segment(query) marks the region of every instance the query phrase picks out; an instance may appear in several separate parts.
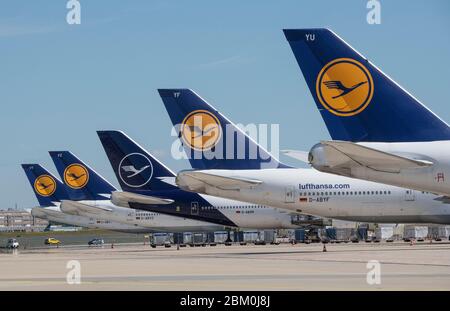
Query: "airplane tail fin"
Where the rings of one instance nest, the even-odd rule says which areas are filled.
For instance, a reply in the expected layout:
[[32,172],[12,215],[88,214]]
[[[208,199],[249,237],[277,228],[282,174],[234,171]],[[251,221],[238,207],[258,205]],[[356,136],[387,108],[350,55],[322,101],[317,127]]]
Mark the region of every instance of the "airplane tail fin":
[[155,190],[165,190],[178,189],[174,184],[167,183],[167,179],[172,178],[174,183],[175,174],[168,168],[124,133],[120,131],[97,131],[98,135],[115,173],[119,183],[124,191],[135,192]]
[[22,167],[32,187],[40,206],[42,207],[55,206],[54,202],[59,202],[68,198],[66,191],[65,191],[63,183],[53,175],[47,170],[38,164],[21,164]]
[[249,136],[193,91],[189,89],[158,89],[159,93],[163,101],[167,111],[191,164],[194,169],[254,169],[286,167],[266,151],[263,147],[259,145]]
[[307,84],[331,136],[335,140],[370,142],[404,142],[446,140],[450,140],[450,130],[447,124],[349,45],[329,29],[289,29],[284,32],[302,72]]
[[69,151],[50,151],[49,153],[65,186],[70,199],[71,200],[105,200],[112,192],[116,190],[112,185],[90,167],[84,163]]

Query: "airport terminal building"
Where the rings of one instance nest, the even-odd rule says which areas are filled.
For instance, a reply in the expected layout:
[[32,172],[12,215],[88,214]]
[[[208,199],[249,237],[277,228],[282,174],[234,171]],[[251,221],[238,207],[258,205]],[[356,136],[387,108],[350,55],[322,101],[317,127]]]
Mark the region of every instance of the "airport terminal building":
[[23,231],[43,231],[48,225],[48,221],[38,218],[32,216],[30,212],[23,210],[9,209],[7,210],[0,210],[0,232]]

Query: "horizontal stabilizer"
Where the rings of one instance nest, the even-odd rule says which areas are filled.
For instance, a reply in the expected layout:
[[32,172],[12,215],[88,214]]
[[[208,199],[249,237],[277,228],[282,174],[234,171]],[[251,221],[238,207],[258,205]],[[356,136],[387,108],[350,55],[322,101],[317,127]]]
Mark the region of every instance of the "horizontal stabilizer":
[[439,201],[445,204],[450,204],[450,197],[448,196],[440,196],[438,197],[433,200]]
[[129,207],[129,203],[136,203],[154,205],[163,205],[170,204],[175,201],[171,199],[166,199],[157,197],[144,195],[123,191],[116,191],[112,192],[111,199],[112,203],[119,206],[125,207]]
[[190,191],[194,191],[198,190],[203,189],[207,186],[214,187],[224,190],[237,190],[243,188],[248,188],[256,186],[263,182],[259,180],[245,178],[236,176],[231,177],[227,177],[199,171],[185,171],[179,173],[176,180],[178,186],[183,189]]
[[63,212],[69,214],[75,215],[79,215],[79,211],[81,211],[87,213],[96,214],[104,212],[110,212],[114,211],[111,208],[99,206],[91,205],[89,205],[75,201],[67,200],[63,200],[60,207]]
[[[414,159],[409,158],[385,152],[350,142],[338,141],[321,141],[321,147],[323,152],[322,157],[327,159],[327,166],[332,169],[334,167],[344,167],[348,168],[359,167],[365,167],[376,171],[392,173],[398,173],[402,170],[407,169],[416,169],[430,166],[434,164],[429,161]],[[317,160],[315,158],[317,154],[314,150],[314,146],[311,152],[312,156],[310,160],[314,166],[318,163],[313,163]]]
[[48,219],[47,217],[57,218],[59,219],[63,219],[67,216],[64,213],[47,208],[37,207],[33,208],[32,209],[32,215],[35,217],[39,218]]

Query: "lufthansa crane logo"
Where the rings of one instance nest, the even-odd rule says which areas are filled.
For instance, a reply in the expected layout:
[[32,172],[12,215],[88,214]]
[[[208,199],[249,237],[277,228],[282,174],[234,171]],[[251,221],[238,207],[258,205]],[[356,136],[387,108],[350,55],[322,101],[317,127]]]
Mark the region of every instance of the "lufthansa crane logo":
[[181,135],[183,142],[193,149],[200,151],[208,150],[215,146],[221,137],[222,131],[220,123],[217,117],[208,111],[204,110],[196,110],[187,115],[182,122],[181,127]]
[[119,164],[118,171],[119,176],[123,183],[131,187],[135,188],[142,187],[148,183],[151,179],[153,175],[153,166],[149,158],[143,154],[139,153],[132,153],[127,155],[121,160]]
[[54,179],[54,178],[49,175],[41,175],[35,180],[34,184],[34,188],[37,193],[42,196],[46,197],[50,196],[55,192],[56,188],[56,183]]
[[317,96],[320,102],[327,110],[336,115],[341,116],[353,116],[363,111],[369,104],[373,96],[374,88],[373,80],[371,75],[367,68],[360,63],[352,59],[346,58],[340,58],[332,61],[325,65],[320,72],[317,78],[316,85],[316,90]]
[[72,164],[67,167],[64,172],[64,178],[65,184],[74,189],[78,189],[82,188],[88,183],[89,179],[89,174],[87,169],[83,165],[76,163],[77,164]]

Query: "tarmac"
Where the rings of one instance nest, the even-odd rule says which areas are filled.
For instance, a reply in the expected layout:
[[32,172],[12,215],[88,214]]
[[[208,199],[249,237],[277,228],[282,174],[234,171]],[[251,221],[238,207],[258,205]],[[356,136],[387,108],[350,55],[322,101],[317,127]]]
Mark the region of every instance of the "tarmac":
[[[87,247],[77,246],[56,248],[52,247],[8,252],[4,249],[0,254],[0,290],[183,290],[364,290],[450,290],[450,244],[442,242],[422,242],[412,245],[403,242],[387,243],[362,243],[326,244],[327,251],[323,252],[323,244],[299,244],[228,246],[223,245],[200,247],[170,248],[158,247],[154,249],[142,244],[115,244],[113,249],[108,243],[101,247]],[[73,266],[66,267],[71,260],[77,260],[80,264],[80,284],[68,284],[67,275],[73,276]],[[373,277],[378,268],[367,264],[372,260],[379,261],[379,274]]]

